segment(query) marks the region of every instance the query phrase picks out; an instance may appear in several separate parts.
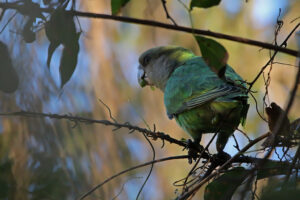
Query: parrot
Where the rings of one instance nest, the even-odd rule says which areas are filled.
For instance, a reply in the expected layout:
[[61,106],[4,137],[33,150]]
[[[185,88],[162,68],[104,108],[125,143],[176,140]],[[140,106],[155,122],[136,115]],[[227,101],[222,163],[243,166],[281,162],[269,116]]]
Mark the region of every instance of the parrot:
[[164,94],[164,102],[167,114],[170,119],[175,119],[177,123],[184,131],[190,135],[194,143],[200,145],[202,134],[209,133],[217,133],[216,150],[221,154],[228,140],[240,123],[244,125],[249,106],[248,101],[248,94],[245,82],[227,63],[226,65],[225,78],[220,78],[217,73],[212,70],[202,57],[195,55],[191,50],[178,46],[158,46],[150,49],[141,54],[139,58],[138,74],[138,82],[141,87],[149,86],[159,88]]

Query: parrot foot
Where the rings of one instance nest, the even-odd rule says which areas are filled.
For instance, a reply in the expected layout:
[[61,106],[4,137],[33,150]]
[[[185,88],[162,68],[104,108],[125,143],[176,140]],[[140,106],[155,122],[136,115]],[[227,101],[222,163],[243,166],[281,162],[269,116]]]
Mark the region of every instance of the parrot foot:
[[[188,160],[189,164],[192,164],[193,160],[196,161],[196,159],[197,159],[199,155],[198,156],[198,152],[202,152],[200,151],[204,149],[203,148],[199,143],[199,141],[195,140],[197,141],[191,141],[193,140],[189,139],[187,141],[187,147],[186,147],[188,150],[188,156],[189,156]],[[197,149],[199,150],[196,150]]]
[[[227,162],[231,157],[229,154],[223,151],[219,152],[218,153],[213,155],[211,162],[211,164],[206,172],[202,178],[202,180],[212,173],[212,172],[216,167],[221,166]],[[230,166],[226,166],[227,169]]]
[[213,161],[215,162],[220,166],[221,166],[226,163],[230,158],[231,160],[231,156],[227,153],[223,151],[219,152],[217,154],[213,155]]

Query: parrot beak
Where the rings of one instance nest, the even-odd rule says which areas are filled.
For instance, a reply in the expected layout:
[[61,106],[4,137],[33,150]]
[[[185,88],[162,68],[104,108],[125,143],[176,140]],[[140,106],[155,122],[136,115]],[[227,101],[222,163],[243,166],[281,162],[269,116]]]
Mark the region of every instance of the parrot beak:
[[147,78],[146,75],[145,71],[144,71],[140,65],[139,64],[138,71],[138,75],[137,73],[138,77],[137,76],[139,84],[142,88],[143,87],[145,86],[149,83],[144,79]]

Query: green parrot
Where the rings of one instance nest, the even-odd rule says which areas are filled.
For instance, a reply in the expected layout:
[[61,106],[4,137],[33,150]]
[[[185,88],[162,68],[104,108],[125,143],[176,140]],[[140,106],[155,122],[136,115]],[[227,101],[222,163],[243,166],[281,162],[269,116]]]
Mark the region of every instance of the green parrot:
[[141,87],[148,85],[158,87],[164,94],[164,103],[166,108],[167,114],[170,119],[175,118],[176,122],[193,138],[194,142],[199,145],[203,133],[218,133],[216,147],[218,152],[222,153],[228,139],[233,133],[240,123],[244,124],[249,106],[247,102],[248,97],[246,87],[243,80],[230,66],[226,65],[225,79],[219,78],[217,74],[213,72],[202,58],[193,54],[190,50],[181,47],[173,46],[162,46],[147,50],[139,57],[138,80]]

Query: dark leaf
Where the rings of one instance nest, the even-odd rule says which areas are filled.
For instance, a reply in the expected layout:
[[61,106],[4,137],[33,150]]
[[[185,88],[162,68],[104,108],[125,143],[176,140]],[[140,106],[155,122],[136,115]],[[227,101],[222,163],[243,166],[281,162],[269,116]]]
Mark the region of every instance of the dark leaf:
[[257,171],[257,177],[258,181],[260,179],[267,178],[271,176],[282,175],[287,174],[289,170],[289,165],[287,163],[281,162],[269,161],[267,160],[265,164],[259,169]]
[[77,40],[77,35],[76,26],[72,15],[67,14],[63,7],[55,11],[51,16],[50,20],[46,23],[45,27],[46,35],[50,43],[48,50],[47,66],[50,67],[50,63],[51,61],[52,55],[56,49],[60,44],[66,44],[67,46],[71,46],[73,42]]
[[263,188],[263,192],[261,196],[260,200],[281,200],[285,199],[292,200],[298,200],[300,196],[300,191],[296,181],[293,180],[286,183],[270,183],[265,187]]
[[295,120],[290,124],[290,129],[291,133],[296,135],[300,135],[300,118],[299,118]]
[[[291,138],[290,124],[289,120],[284,111],[284,110],[274,102],[272,102],[269,107],[266,107],[265,109],[268,119],[268,123],[269,129],[271,133],[269,137],[265,140],[262,146],[267,147],[274,145],[276,146],[280,144],[281,145],[286,144],[284,146],[288,145]],[[274,132],[277,127],[279,121],[281,117],[282,114],[283,116],[283,121],[280,127],[276,138],[275,137]]]
[[35,19],[33,18],[29,18],[26,23],[24,27],[23,26],[22,34],[23,38],[26,43],[31,43],[35,41],[36,37],[35,33],[32,30],[33,23]]
[[193,9],[193,7],[207,8],[218,5],[221,1],[222,0],[192,0],[190,4],[190,9]]
[[51,62],[52,56],[54,52],[59,45],[60,44],[56,43],[53,42],[49,44],[48,51],[47,63],[47,67],[50,68],[50,64]]
[[19,83],[19,79],[17,74],[15,70],[12,65],[12,61],[6,45],[0,41],[0,85],[0,90],[6,93],[11,93],[17,90],[17,88]]
[[44,15],[42,14],[40,6],[38,3],[35,3],[29,0],[25,0],[22,2],[23,4],[17,7],[18,11],[22,14],[30,17],[31,18],[40,18],[46,21],[46,19]]
[[43,0],[43,2],[45,5],[49,5],[51,2],[51,0]]
[[123,7],[131,0],[111,0],[111,7],[112,15],[114,15],[118,14],[122,7]]
[[242,183],[247,177],[249,173],[249,171],[244,169],[243,167],[237,167],[225,173],[215,180],[207,185],[205,189],[204,198],[206,200],[230,200],[235,191]]
[[16,182],[12,171],[13,163],[11,160],[6,159],[2,158],[0,162],[0,199],[14,199],[15,191],[16,193]]
[[74,39],[72,43],[66,44],[65,43],[64,47],[60,63],[60,68],[61,88],[68,82],[72,75],[75,70],[77,64],[77,60],[79,51],[79,41],[80,33],[77,33],[77,37],[76,38],[72,38]]
[[280,106],[279,106],[274,102],[272,102],[269,107],[266,107],[265,109],[268,119],[269,130],[272,132],[274,132],[275,128],[278,123],[279,118],[280,120],[281,115],[285,115],[283,117],[283,123],[278,134],[281,135],[285,135],[289,134],[290,125],[288,117],[286,115]]
[[208,65],[211,69],[213,71],[221,78],[224,78],[225,73],[226,69],[226,65],[229,57],[228,53],[224,47],[219,43],[212,39],[207,38],[200,36],[195,36],[196,39],[199,47],[200,47],[201,53],[204,59]]

